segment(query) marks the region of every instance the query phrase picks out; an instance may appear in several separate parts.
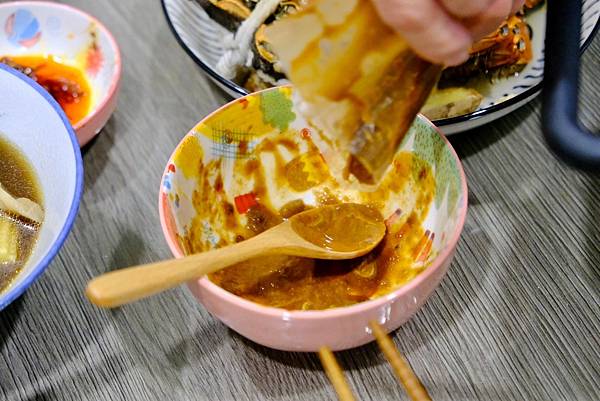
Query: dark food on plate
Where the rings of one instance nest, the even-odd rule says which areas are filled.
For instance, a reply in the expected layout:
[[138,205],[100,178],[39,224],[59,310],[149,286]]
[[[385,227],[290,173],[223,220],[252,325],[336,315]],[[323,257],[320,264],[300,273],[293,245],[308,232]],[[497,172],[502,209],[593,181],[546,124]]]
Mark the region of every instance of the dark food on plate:
[[0,62],[9,66],[25,74],[34,80],[50,93],[59,104],[64,111],[73,126],[80,121],[88,114],[91,103],[91,90],[88,82],[83,72],[76,68],[59,62],[53,56],[5,56],[0,58]]
[[[212,18],[231,31],[235,31],[245,19],[249,17],[252,11],[260,0],[196,0],[207,12]],[[267,24],[288,14],[300,8],[301,3],[306,2],[302,0],[282,0],[276,10],[270,18],[265,21]]]
[[43,220],[43,212],[40,206],[42,198],[36,176],[28,162],[15,147],[0,137],[0,292],[7,288],[29,257],[37,238],[39,227]]
[[[531,33],[526,21],[527,12],[542,3],[544,0],[526,0],[523,10],[506,20],[499,29],[475,44],[471,50],[471,57],[462,65],[445,70],[439,82],[439,91],[434,98],[430,98],[422,112],[431,119],[447,118],[469,113],[477,109],[483,97],[469,81],[473,79],[482,79],[493,80],[509,76],[519,72],[531,61]],[[273,86],[287,77],[278,64],[269,42],[264,34],[265,28],[273,22],[298,11],[309,2],[305,0],[283,0],[273,15],[266,20],[255,33],[252,60],[252,67],[238,83],[251,92]],[[214,20],[231,31],[235,31],[243,21],[249,17],[259,0],[196,0]]]
[[455,84],[466,84],[468,80],[481,74],[490,77],[506,77],[521,71],[531,60],[532,56],[531,41],[531,34],[522,13],[510,17],[496,32],[495,32],[474,44],[470,50],[470,57],[468,61],[460,66],[448,68],[444,71],[439,87],[446,87]]
[[526,15],[528,11],[541,4],[543,0],[527,0],[523,8],[515,15],[511,16],[494,32],[485,37],[473,45],[470,50],[470,58],[461,65],[444,69],[436,90],[430,97],[421,112],[431,120],[436,120],[458,116],[470,113],[478,109],[484,97],[476,90],[482,82],[494,82],[498,79],[506,78],[522,71],[532,58],[533,52],[531,39],[532,33],[526,22]]

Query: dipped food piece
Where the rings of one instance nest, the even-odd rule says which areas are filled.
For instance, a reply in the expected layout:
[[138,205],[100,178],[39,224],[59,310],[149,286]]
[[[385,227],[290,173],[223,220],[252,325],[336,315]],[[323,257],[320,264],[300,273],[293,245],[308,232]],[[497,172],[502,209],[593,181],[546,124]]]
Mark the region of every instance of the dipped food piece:
[[325,152],[324,156],[333,170],[341,171],[343,177],[355,176],[362,183],[375,184],[387,169],[396,149],[437,82],[442,68],[419,58],[402,38],[382,22],[369,0],[315,0],[299,11],[267,27],[265,34],[280,62],[280,66],[296,87],[305,105],[304,116],[333,142],[332,151]]

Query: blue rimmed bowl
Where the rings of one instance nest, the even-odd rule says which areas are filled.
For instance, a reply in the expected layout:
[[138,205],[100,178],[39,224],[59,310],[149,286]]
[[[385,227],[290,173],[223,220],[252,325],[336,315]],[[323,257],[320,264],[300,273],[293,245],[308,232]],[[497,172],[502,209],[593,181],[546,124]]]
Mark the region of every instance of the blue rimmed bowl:
[[69,122],[60,107],[45,90],[25,76],[0,64],[0,136],[16,146],[29,161],[38,178],[41,188],[45,218],[40,230],[37,242],[26,264],[11,284],[0,295],[0,311],[22,294],[40,275],[48,266],[62,246],[71,228],[77,213],[81,197],[83,178],[83,166],[77,138]]

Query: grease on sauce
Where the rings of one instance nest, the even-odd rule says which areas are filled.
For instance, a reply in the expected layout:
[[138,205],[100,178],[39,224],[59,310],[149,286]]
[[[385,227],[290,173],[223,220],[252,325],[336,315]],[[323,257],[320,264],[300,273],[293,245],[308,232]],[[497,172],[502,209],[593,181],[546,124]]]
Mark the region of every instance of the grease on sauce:
[[64,111],[72,125],[76,124],[84,118],[89,113],[91,104],[91,89],[88,81],[83,72],[77,68],[65,64],[58,61],[52,56],[5,56],[0,58],[0,62],[18,70],[27,75],[34,80],[50,93],[50,94],[59,104]]
[[353,203],[345,203],[336,205],[319,207],[293,217],[290,221],[293,229],[300,237],[313,244],[328,250],[339,252],[352,252],[367,248],[371,248],[382,240],[386,230],[381,213],[364,205]]

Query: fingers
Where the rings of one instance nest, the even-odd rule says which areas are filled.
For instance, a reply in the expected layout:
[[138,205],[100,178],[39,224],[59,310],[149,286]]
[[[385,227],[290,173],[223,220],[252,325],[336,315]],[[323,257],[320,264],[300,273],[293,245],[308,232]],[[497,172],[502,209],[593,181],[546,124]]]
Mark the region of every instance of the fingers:
[[473,41],[471,34],[462,24],[453,18],[434,0],[373,0],[383,20],[402,35],[419,55],[428,60],[435,63],[449,65],[458,65],[468,59],[468,50]]
[[481,14],[464,21],[466,26],[468,26],[474,40],[476,41],[496,30],[510,14],[514,5],[512,0],[492,0],[491,5],[487,8],[485,12]]
[[513,2],[513,6],[511,12],[511,14],[513,14],[520,10],[523,6],[525,2],[525,0],[514,0]]
[[472,17],[476,16],[485,12],[488,8],[495,0],[439,0],[439,2],[449,13],[458,18],[465,18]]
[[414,50],[422,57],[432,62],[450,66],[460,64],[468,59],[468,51],[474,41],[478,40],[494,31],[512,13],[519,9],[525,0],[373,0],[383,20],[405,38]]

